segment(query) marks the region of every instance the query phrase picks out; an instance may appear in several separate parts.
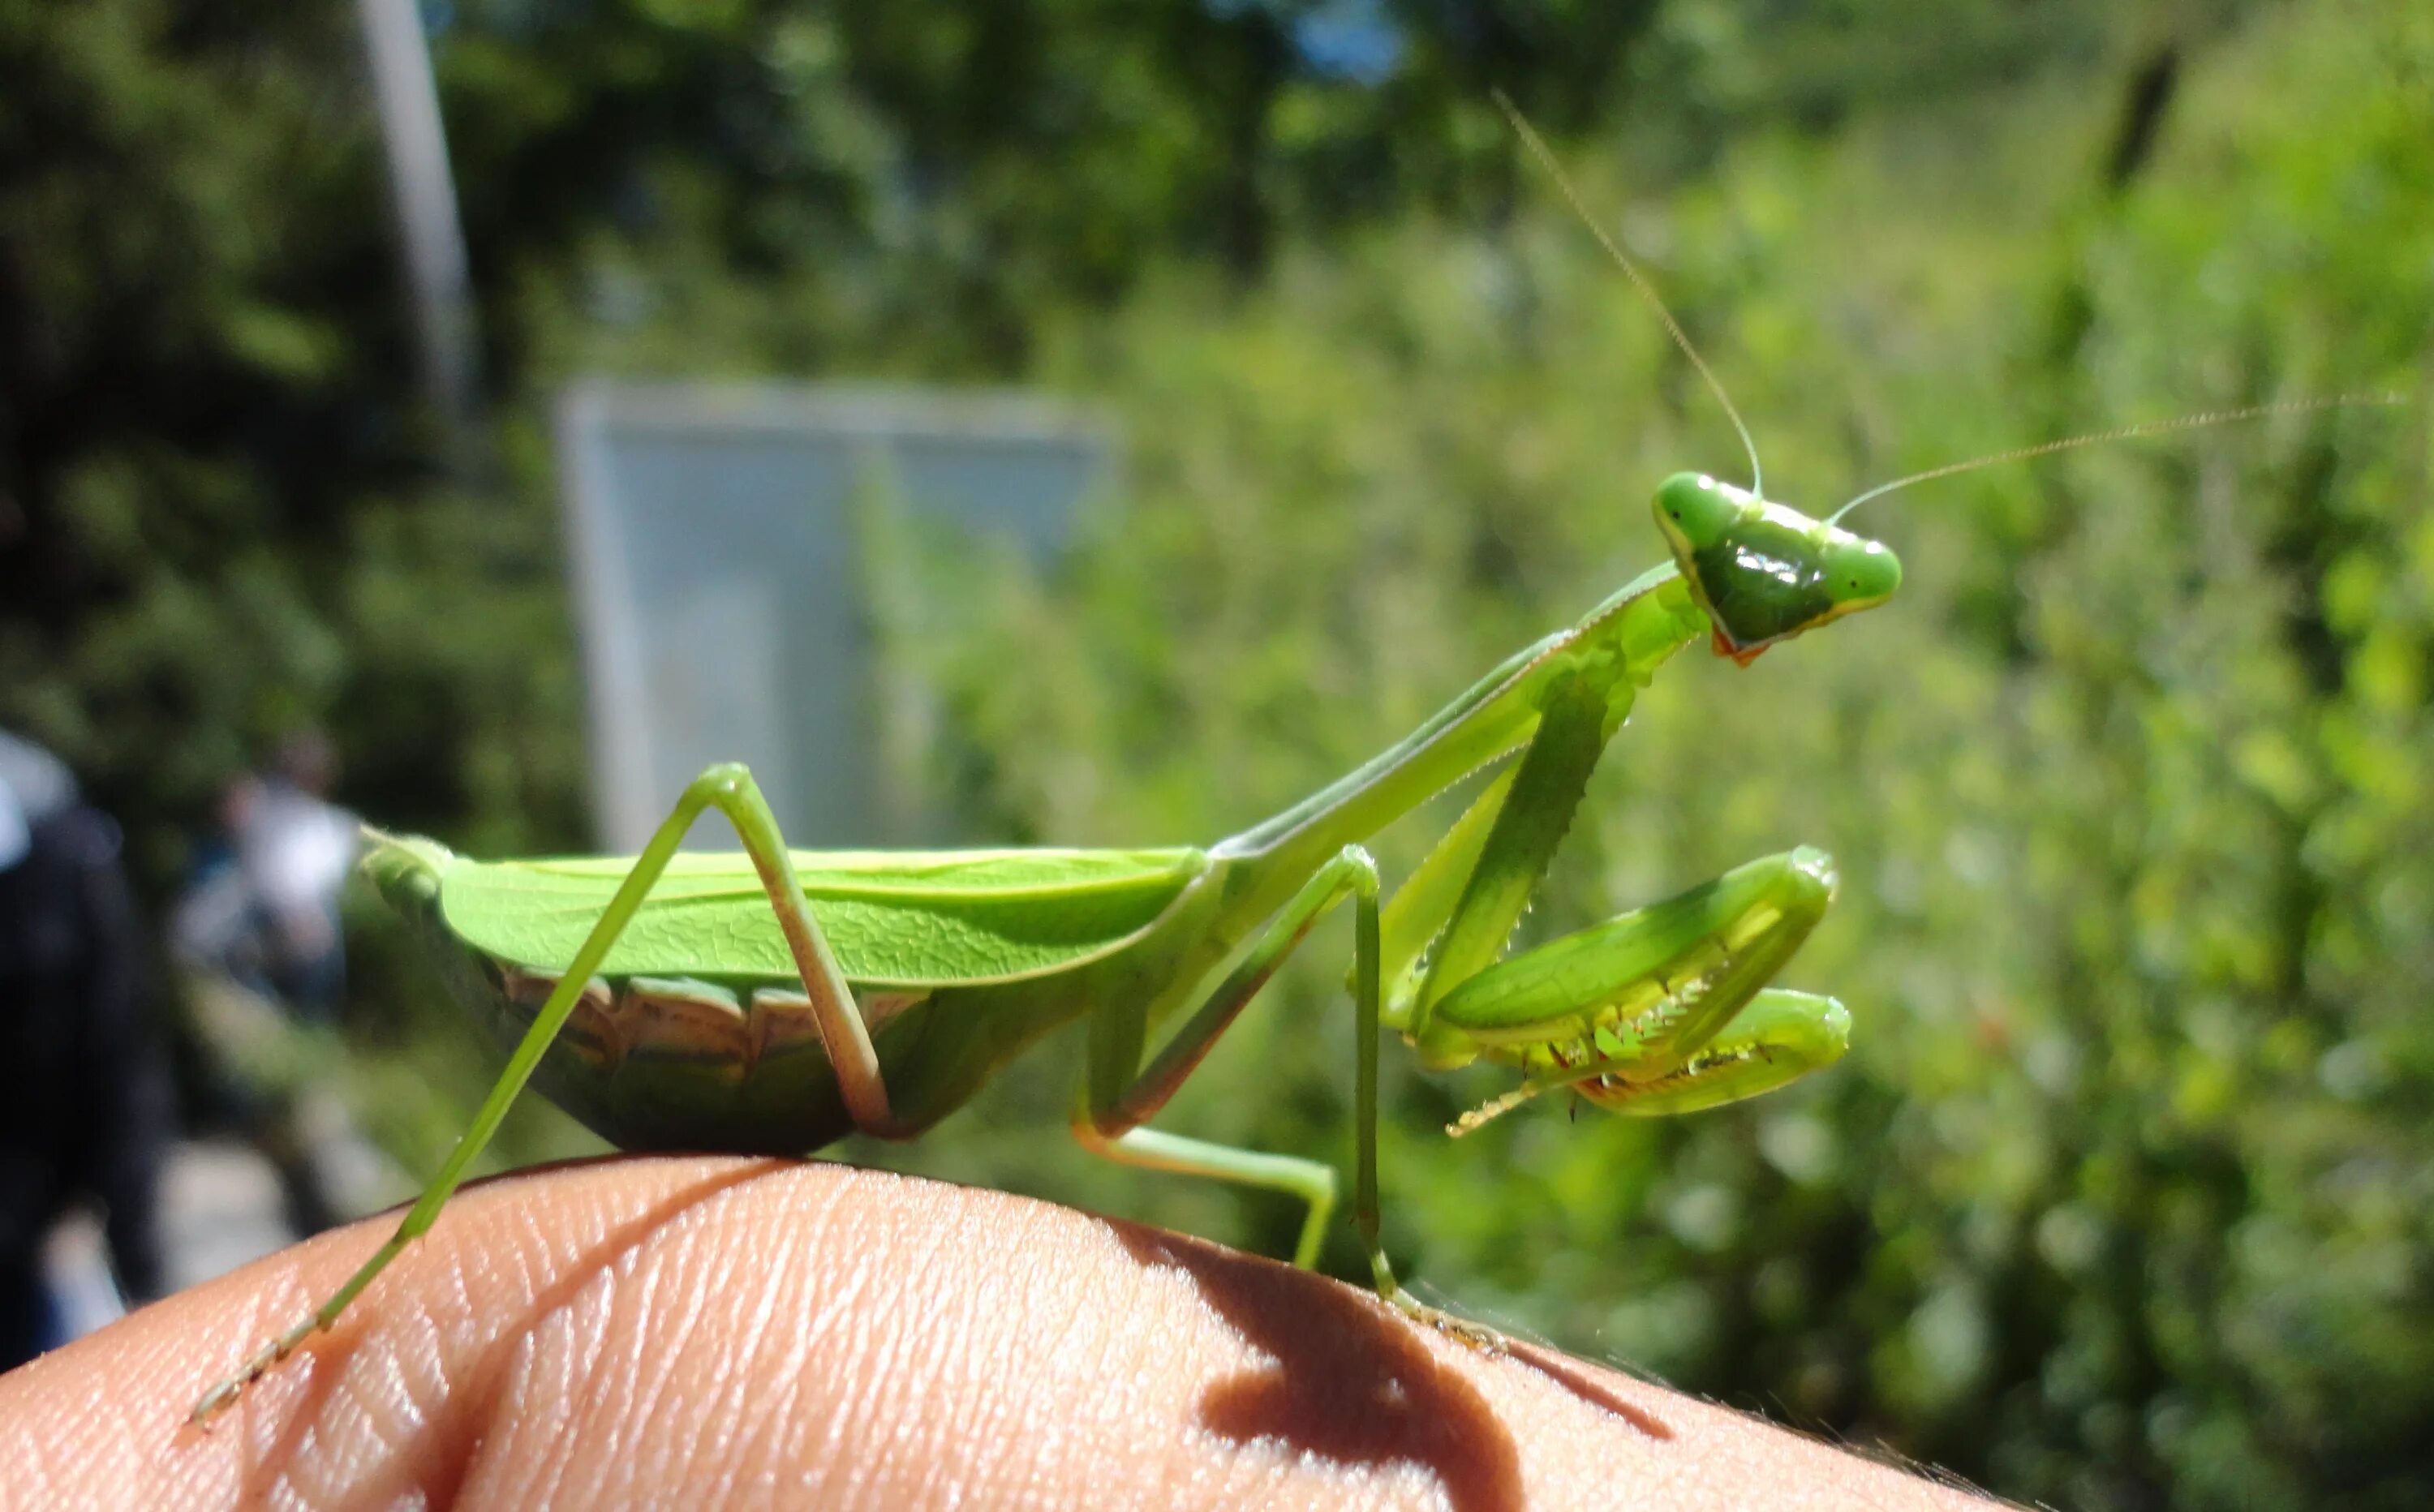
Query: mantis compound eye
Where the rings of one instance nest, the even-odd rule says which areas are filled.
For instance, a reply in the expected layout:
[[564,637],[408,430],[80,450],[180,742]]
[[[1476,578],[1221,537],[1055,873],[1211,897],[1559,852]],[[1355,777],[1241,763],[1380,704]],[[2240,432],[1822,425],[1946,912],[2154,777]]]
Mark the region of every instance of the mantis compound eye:
[[1752,497],[1707,475],[1684,472],[1671,476],[1660,484],[1655,497],[1655,520],[1678,557],[1712,548],[1723,541],[1741,517]]
[[1819,556],[1821,585],[1840,614],[1877,606],[1891,598],[1900,586],[1902,571],[1897,556],[1879,542],[1836,531]]

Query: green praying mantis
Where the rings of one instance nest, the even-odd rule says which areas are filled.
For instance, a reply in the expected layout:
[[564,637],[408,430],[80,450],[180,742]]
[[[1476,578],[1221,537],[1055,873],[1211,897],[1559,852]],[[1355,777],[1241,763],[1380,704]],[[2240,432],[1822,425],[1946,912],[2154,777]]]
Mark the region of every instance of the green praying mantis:
[[[1148,1125],[1283,961],[1333,909],[1352,904],[1356,1036],[1352,1213],[1379,1295],[1399,1310],[1489,1348],[1495,1336],[1424,1307],[1400,1283],[1380,1240],[1378,1043],[1395,1029],[1432,1072],[1485,1062],[1516,1073],[1514,1088],[1455,1125],[1456,1133],[1553,1090],[1626,1115],[1684,1113],[1761,1095],[1835,1062],[1849,1045],[1850,1015],[1837,1000],[1769,986],[1826,911],[1837,881],[1830,858],[1808,846],[1751,861],[1690,891],[1505,959],[1505,948],[1605,749],[1659,668],[1697,639],[1744,666],[1774,646],[1889,601],[1902,577],[1894,552],[1839,525],[1761,497],[1753,446],[1751,489],[1690,472],[1663,481],[1652,513],[1671,558],[1488,672],[1418,728],[1364,765],[1273,818],[1207,848],[792,852],[749,773],[729,763],[701,773],[638,857],[482,862],[424,840],[374,834],[363,867],[380,892],[427,942],[454,991],[508,1050],[507,1063],[454,1150],[389,1238],[337,1291],[206,1392],[193,1417],[207,1419],[339,1316],[416,1237],[427,1232],[528,1081],[618,1147],[801,1154],[855,1132],[909,1140],[955,1112],[999,1069],[1057,1026],[1087,1020],[1087,1053],[1071,1127],[1085,1147],[1114,1161],[1288,1192],[1306,1205],[1293,1261],[1311,1267],[1340,1194],[1330,1164],[1184,1138]],[[1447,789],[1502,764],[1391,896],[1363,841]],[[2352,399],[2215,413],[2023,449],[1897,480],[1852,502],[1932,476],[2095,442]],[[1750,440],[1729,399],[1634,264],[1590,219],[1594,229]],[[740,854],[679,853],[678,842],[709,808],[734,826]],[[1553,170],[1547,149],[1516,115],[1524,142]]]
[[[1681,474],[1659,489],[1656,513],[1675,553],[1567,628],[1515,654],[1389,751],[1280,815],[1206,849],[790,852],[761,791],[741,765],[715,765],[693,782],[638,858],[479,862],[423,840],[378,836],[363,865],[378,890],[426,938],[458,994],[512,1046],[508,1062],[455,1148],[391,1237],[336,1293],[210,1391],[194,1414],[207,1419],[341,1312],[437,1215],[528,1080],[618,1147],[802,1154],[854,1131],[914,1138],[963,1105],[1000,1066],[1060,1024],[1088,1019],[1087,1066],[1072,1128],[1088,1148],[1123,1163],[1282,1190],[1308,1204],[1294,1261],[1312,1266],[1338,1193],[1336,1169],[1317,1160],[1229,1148],[1145,1127],[1286,957],[1334,907],[1353,903],[1357,1033],[1354,1212],[1380,1294],[1413,1316],[1438,1318],[1402,1288],[1380,1242],[1377,1169],[1378,1039],[1397,1028],[1433,1070],[1486,1060],[1517,1068],[1521,1084],[1492,1111],[1559,1087],[1622,1113],[1663,1114],[1710,1107],[1772,1090],[1841,1056],[1850,1017],[1836,1000],[1766,987],[1824,913],[1836,881],[1828,857],[1808,847],[1753,861],[1674,898],[1498,961],[1604,748],[1658,667],[1703,634],[1738,660],[1892,596],[1900,567],[1885,547],[1708,477]],[[1483,766],[1516,755],[1389,901],[1362,840]],[[678,842],[706,808],[735,825],[742,854],[680,853]],[[1190,1009],[1156,1055],[1146,1055],[1149,1029]]]

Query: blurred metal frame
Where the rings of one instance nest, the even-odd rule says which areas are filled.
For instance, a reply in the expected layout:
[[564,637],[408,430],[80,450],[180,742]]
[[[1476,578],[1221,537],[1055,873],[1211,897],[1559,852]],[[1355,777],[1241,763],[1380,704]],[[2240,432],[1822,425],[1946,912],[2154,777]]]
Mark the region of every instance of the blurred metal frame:
[[[713,759],[750,764],[796,844],[839,846],[905,843],[918,824],[885,793],[875,745],[869,605],[855,519],[857,497],[878,481],[913,519],[941,519],[1001,537],[1038,563],[1053,559],[1069,537],[1078,504],[1111,483],[1117,454],[1114,429],[1096,414],[1028,394],[759,384],[637,383],[585,381],[562,392],[555,416],[571,574],[584,659],[595,815],[603,842],[619,851],[637,850],[687,780]],[[729,849],[733,841],[706,820],[691,842]]]

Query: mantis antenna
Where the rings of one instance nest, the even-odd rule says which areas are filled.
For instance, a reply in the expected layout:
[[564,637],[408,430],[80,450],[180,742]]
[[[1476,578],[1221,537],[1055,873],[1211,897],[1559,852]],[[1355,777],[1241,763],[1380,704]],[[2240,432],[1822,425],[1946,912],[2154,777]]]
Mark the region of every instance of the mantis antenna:
[[2406,395],[2385,392],[2293,399],[2140,423],[2005,450],[1917,472],[1874,486],[1850,500],[1826,518],[1826,524],[1836,524],[1858,505],[1909,485],[2009,462],[2019,461],[2094,445],[2255,419],[2273,416],[2348,407],[2398,405],[2407,402]]
[[1600,225],[1549,147],[1501,89],[1490,91],[1493,99],[1531,152],[1586,227],[1630,280],[1635,288],[1660,319],[1675,345],[1688,359],[1722,405],[1740,436],[1752,466],[1752,494],[1763,497],[1761,468],[1750,432],[1726,391],[1646,277],[1610,233]]

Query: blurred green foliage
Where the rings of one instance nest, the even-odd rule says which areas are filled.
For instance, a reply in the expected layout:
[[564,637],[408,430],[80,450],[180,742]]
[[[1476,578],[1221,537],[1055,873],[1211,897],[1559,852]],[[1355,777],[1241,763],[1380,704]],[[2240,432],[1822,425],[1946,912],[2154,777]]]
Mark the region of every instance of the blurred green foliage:
[[[220,776],[298,720],[336,732],[363,810],[490,853],[582,843],[577,700],[538,417],[551,383],[580,369],[1023,380],[1105,399],[1124,416],[1127,481],[1073,560],[1046,578],[933,549],[894,587],[889,670],[952,713],[927,776],[981,835],[1081,844],[1209,840],[1258,820],[1397,738],[1487,666],[1655,559],[1645,497],[1666,471],[1744,466],[1716,406],[1550,187],[1524,169],[1483,93],[1500,82],[1540,114],[1753,418],[1773,494],[1817,509],[1902,470],[2122,422],[2299,393],[2417,388],[2434,363],[2434,10],[2399,3],[1803,7],[1742,0],[1501,8],[1469,4],[901,7],[462,0],[437,40],[500,411],[485,476],[442,480],[411,399],[371,138],[339,13],[91,0],[0,11],[0,717],[57,744],[126,818],[157,887]],[[2417,1507],[2434,1486],[2434,764],[2426,686],[2434,639],[2434,441],[2415,406],[2290,416],[1922,485],[1854,517],[1904,552],[1903,597],[1740,670],[1692,654],[1665,671],[1607,758],[1529,930],[1558,933],[1798,841],[1838,855],[1844,892],[1790,977],[1853,1005],[1859,1046],[1840,1068],[1745,1108],[1650,1125],[1534,1107],[1450,1145],[1441,1128],[1495,1082],[1389,1073],[1389,1245],[1448,1304],[1824,1433],[1939,1463],[2005,1494],[2086,1507]],[[1073,1058],[1052,1045],[928,1143],[848,1154],[1075,1201],[1279,1251],[1294,1215],[1268,1198],[1097,1167],[1064,1139]],[[1180,1130],[1283,1150],[1346,1149],[1350,1053],[1337,926],[1220,1046],[1171,1112]],[[1311,27],[1352,13],[1402,40],[1382,76],[1318,59]],[[356,972],[398,1013],[432,986],[376,935]],[[1390,873],[1431,838],[1420,821],[1380,838]],[[434,1076],[481,1075],[460,1043]]]

